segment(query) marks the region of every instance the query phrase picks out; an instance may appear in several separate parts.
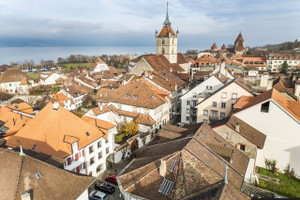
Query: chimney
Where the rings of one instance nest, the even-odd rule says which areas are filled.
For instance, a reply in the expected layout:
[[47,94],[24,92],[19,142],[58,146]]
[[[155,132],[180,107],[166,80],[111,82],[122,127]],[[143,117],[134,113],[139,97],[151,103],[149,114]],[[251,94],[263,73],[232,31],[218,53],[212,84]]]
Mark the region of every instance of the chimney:
[[69,92],[69,88],[67,88],[67,92]]
[[21,156],[25,155],[23,151],[22,145],[20,145],[20,154],[19,155]]
[[53,106],[53,110],[58,110],[59,106],[58,102],[56,101],[54,101]]
[[166,173],[166,161],[162,159],[161,162],[160,166],[159,167],[159,172],[160,176],[165,177]]
[[300,80],[298,80],[296,81],[295,82],[294,94],[298,99],[299,102],[300,98]]
[[177,90],[177,83],[175,86],[175,90]]
[[29,192],[26,192],[21,195],[21,200],[31,200],[31,196]]
[[235,129],[238,133],[240,130],[239,122],[237,122],[235,128]]
[[228,184],[228,177],[227,176],[228,166],[226,163],[225,170],[224,183],[227,184]]
[[272,79],[268,79],[267,81],[267,85],[266,90],[268,90],[272,89],[273,85],[273,80]]
[[101,112],[103,111],[103,107],[102,103],[100,103],[99,108]]

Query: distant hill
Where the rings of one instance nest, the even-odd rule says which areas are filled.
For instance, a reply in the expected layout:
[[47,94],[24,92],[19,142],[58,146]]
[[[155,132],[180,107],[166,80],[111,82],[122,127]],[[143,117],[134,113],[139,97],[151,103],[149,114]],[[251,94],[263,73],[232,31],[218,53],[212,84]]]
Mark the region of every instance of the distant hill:
[[264,46],[254,47],[250,49],[254,49],[252,50],[257,49],[276,50],[292,50],[296,48],[300,48],[300,41],[295,40],[295,42],[285,42],[278,44],[268,44]]

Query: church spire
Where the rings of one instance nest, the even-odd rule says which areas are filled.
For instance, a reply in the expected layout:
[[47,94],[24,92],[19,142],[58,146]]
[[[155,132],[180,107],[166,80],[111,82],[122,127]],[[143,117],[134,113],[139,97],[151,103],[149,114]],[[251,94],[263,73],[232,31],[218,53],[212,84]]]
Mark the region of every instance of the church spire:
[[168,1],[167,3],[167,9],[166,18],[163,24],[165,26],[171,26],[171,23],[169,19],[168,12]]

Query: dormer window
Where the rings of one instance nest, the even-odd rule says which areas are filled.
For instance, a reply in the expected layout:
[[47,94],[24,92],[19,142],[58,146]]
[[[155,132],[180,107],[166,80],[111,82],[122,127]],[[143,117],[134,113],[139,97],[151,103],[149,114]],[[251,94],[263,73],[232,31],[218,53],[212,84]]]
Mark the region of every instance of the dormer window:
[[128,94],[126,94],[126,97],[129,98],[131,96]]
[[135,95],[134,94],[133,99],[137,99],[137,97],[139,96]]

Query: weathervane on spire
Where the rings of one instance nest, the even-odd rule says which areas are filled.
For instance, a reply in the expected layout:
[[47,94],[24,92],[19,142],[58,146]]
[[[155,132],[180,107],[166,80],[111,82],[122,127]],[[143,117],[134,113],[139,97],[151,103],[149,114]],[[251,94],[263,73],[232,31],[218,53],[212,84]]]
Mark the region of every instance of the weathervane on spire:
[[171,22],[170,22],[168,14],[168,0],[167,2],[167,9],[166,18],[163,24],[165,26],[171,26]]

